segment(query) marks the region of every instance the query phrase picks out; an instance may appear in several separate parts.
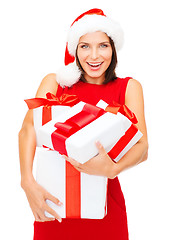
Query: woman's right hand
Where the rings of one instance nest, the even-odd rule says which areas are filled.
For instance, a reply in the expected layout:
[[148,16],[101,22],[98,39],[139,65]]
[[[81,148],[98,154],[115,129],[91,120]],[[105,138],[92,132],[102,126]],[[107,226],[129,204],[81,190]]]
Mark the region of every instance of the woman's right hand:
[[[44,222],[45,221],[51,221],[56,219],[60,222],[62,221],[61,217],[51,208],[47,205],[46,200],[51,200],[51,201],[59,206],[63,205],[62,204],[59,200],[48,192],[42,187],[33,179],[28,183],[22,183],[21,185],[25,192],[29,203],[36,221]],[[45,216],[45,211],[51,214],[55,218],[50,218]]]

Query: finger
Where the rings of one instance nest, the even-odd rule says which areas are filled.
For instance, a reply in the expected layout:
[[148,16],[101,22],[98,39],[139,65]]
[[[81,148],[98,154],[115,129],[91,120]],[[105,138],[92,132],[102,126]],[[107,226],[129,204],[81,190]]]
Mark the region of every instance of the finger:
[[43,211],[39,211],[37,215],[38,216],[37,219],[38,222],[45,222],[46,220],[46,218]]
[[45,218],[44,216],[42,220],[39,221],[44,222],[55,221],[56,218],[52,218],[48,217],[45,216]]
[[[62,218],[55,212],[57,211],[55,211],[50,207],[47,205],[46,206],[46,210],[45,208],[46,212],[47,212],[53,216],[54,216],[54,218],[58,220],[60,222],[62,222]],[[47,217],[46,216],[46,218],[47,218]]]
[[59,206],[62,206],[63,204],[60,200],[48,192],[46,192],[45,196],[45,200],[47,200],[47,199],[52,201],[54,203]]
[[64,155],[62,156],[64,157],[66,161],[70,162],[74,167],[81,168],[82,164],[77,161],[74,159],[70,157],[68,157]]
[[66,161],[70,162],[69,158],[65,155],[62,155],[62,156]]
[[82,164],[78,162],[74,159],[72,158],[68,158],[69,162],[74,166],[78,168],[81,168]]
[[40,219],[42,218],[37,218],[39,219],[35,221],[39,222],[44,222],[55,221],[55,218],[42,217],[44,218]]
[[99,141],[96,141],[95,143],[97,148],[99,152],[99,154],[106,154],[106,151],[103,146]]
[[84,172],[85,174],[85,169],[78,167],[77,167],[73,165],[73,166],[76,170],[80,172]]
[[49,218],[43,215],[41,216],[43,217],[39,218],[40,219],[36,221],[40,222],[45,222],[54,221],[56,219],[54,218]]
[[47,213],[47,208],[50,207],[46,204],[45,204],[43,209],[42,210],[38,212],[37,217],[38,215],[37,220],[37,221],[42,222],[54,221],[56,218],[51,214],[53,217],[47,217],[45,214],[45,210]]
[[39,214],[33,213],[35,220],[36,221],[40,221],[40,217],[37,215]]

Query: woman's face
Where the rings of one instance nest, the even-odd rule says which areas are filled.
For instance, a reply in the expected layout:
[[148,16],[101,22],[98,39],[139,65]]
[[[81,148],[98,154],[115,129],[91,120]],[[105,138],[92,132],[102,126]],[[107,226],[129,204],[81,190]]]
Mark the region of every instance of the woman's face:
[[105,73],[111,62],[112,58],[112,48],[110,44],[109,37],[103,32],[97,31],[99,32],[88,33],[80,37],[77,50],[77,55],[80,63],[85,73],[84,72],[84,77],[89,83],[102,84],[105,79]]

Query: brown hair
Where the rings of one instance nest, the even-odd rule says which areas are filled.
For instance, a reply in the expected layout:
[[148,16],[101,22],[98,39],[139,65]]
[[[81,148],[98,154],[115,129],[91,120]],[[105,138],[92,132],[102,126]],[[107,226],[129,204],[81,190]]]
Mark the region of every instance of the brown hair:
[[[106,71],[105,75],[105,79],[103,83],[104,84],[109,83],[107,82],[114,81],[117,77],[115,71],[115,70],[117,63],[117,55],[113,40],[109,37],[110,44],[112,49],[112,59],[110,64],[107,70]],[[82,73],[80,79],[81,81],[86,82],[86,79],[84,77],[84,71],[79,61],[77,53],[77,49],[76,52],[76,62],[78,66]]]

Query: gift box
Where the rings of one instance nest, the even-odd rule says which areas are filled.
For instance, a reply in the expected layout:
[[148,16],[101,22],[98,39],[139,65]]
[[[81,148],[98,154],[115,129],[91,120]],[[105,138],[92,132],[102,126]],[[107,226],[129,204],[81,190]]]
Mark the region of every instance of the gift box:
[[34,98],[25,100],[26,103],[29,109],[33,109],[33,116],[34,126],[36,134],[36,142],[38,147],[42,146],[42,145],[39,140],[38,135],[37,133],[39,128],[48,122],[61,114],[65,113],[68,109],[80,101],[76,95],[63,94],[59,97],[57,97],[51,93],[49,91],[46,95],[46,98]]
[[[37,182],[49,192],[63,202],[63,206],[60,207],[49,200],[46,200],[48,205],[58,213],[63,218],[78,218],[101,219],[106,215],[107,211],[106,201],[107,191],[107,178],[102,176],[94,176],[78,172],[69,162],[65,161],[57,151],[52,151],[46,148],[37,147],[35,156],[36,164],[36,178]],[[41,140],[38,134],[38,129],[45,124],[56,117],[60,118],[65,113],[74,105],[79,102],[78,98],[76,96],[64,94],[59,98],[56,98],[53,94],[48,93],[45,98],[36,98],[25,100],[30,110],[33,109],[34,122],[35,132],[36,130],[37,145],[40,146],[44,145]],[[52,217],[49,213],[45,212],[46,217]]]
[[[83,128],[85,132],[78,135],[78,139],[70,141],[68,145],[67,153],[76,155],[70,156],[79,161],[84,154],[86,154],[86,160],[83,156],[82,162],[86,161],[93,156],[97,154],[97,150],[94,143],[97,139],[103,144],[112,158],[116,160],[128,151],[139,139],[142,135],[135,126],[136,120],[134,115],[128,109],[121,105],[109,106],[104,102],[100,101],[97,107],[90,105],[88,108],[88,115],[83,113],[81,118],[75,118],[75,115],[82,113],[86,103],[81,102],[75,105],[78,99],[70,105],[60,106],[64,103],[58,103],[62,100],[57,99],[57,106],[55,106],[51,103],[47,103],[46,99],[31,99],[27,104],[32,108],[36,108],[34,111],[34,123],[38,140],[40,146],[44,145],[52,149],[54,148],[50,132],[52,133],[62,128],[62,131],[72,133],[69,138],[66,138],[63,145],[64,152],[66,153],[66,149],[65,145],[70,137],[75,137]],[[63,218],[79,218],[102,219],[107,213],[107,188],[108,178],[101,176],[96,176],[78,172],[71,164],[63,159],[59,152],[49,150],[45,148],[37,148],[36,154],[37,162],[37,182],[45,188],[49,192],[63,202],[63,206],[58,206],[47,199],[47,204],[52,208]],[[63,123],[73,117],[75,122],[81,129],[76,128],[77,131],[73,133],[70,124],[66,123],[63,129]],[[107,136],[106,140],[108,144],[107,147],[103,141],[105,135]],[[110,131],[115,121],[115,132]],[[89,120],[82,123],[82,117]],[[57,114],[53,116],[53,106]],[[87,128],[94,122],[96,123],[87,130]],[[51,217],[50,213],[45,213],[47,217]],[[101,135],[94,135],[99,131]],[[108,140],[112,138],[112,145]],[[82,151],[79,151],[80,147],[82,147]],[[83,155],[77,156],[78,153]],[[109,113],[104,112],[109,110]],[[64,110],[59,111],[60,108]],[[90,147],[93,146],[94,150]],[[46,135],[40,135],[46,133]],[[86,135],[86,141],[84,140]],[[87,140],[87,146],[85,146]],[[82,141],[83,145],[80,145]]]
[[[35,159],[36,157],[37,169],[36,178],[37,182],[49,192],[60,200],[63,204],[62,206],[58,206],[49,200],[46,200],[48,205],[53,209],[63,218],[78,218],[101,219],[105,217],[107,212],[107,188],[108,178],[101,176],[96,176],[78,172],[70,163],[64,160],[60,154],[56,151],[52,151],[45,148],[41,148],[37,148]],[[52,217],[49,213],[45,212],[46,217]]]
[[[133,123],[136,119],[134,114],[127,108],[125,109],[120,105],[109,107],[104,101],[100,101],[97,106],[93,106],[93,105],[82,102],[80,102],[71,108],[66,111],[65,113],[58,116],[40,128],[39,129],[37,134],[38,138],[42,145],[44,145],[59,152],[60,154],[64,154],[69,156],[73,158],[80,163],[84,163],[96,155],[98,151],[95,145],[95,141],[99,140],[104,147],[106,151],[110,153],[110,155],[114,161],[119,161],[122,156],[142,137],[142,134]],[[117,110],[117,114],[111,111]],[[108,112],[103,109],[105,109],[111,112]]]

